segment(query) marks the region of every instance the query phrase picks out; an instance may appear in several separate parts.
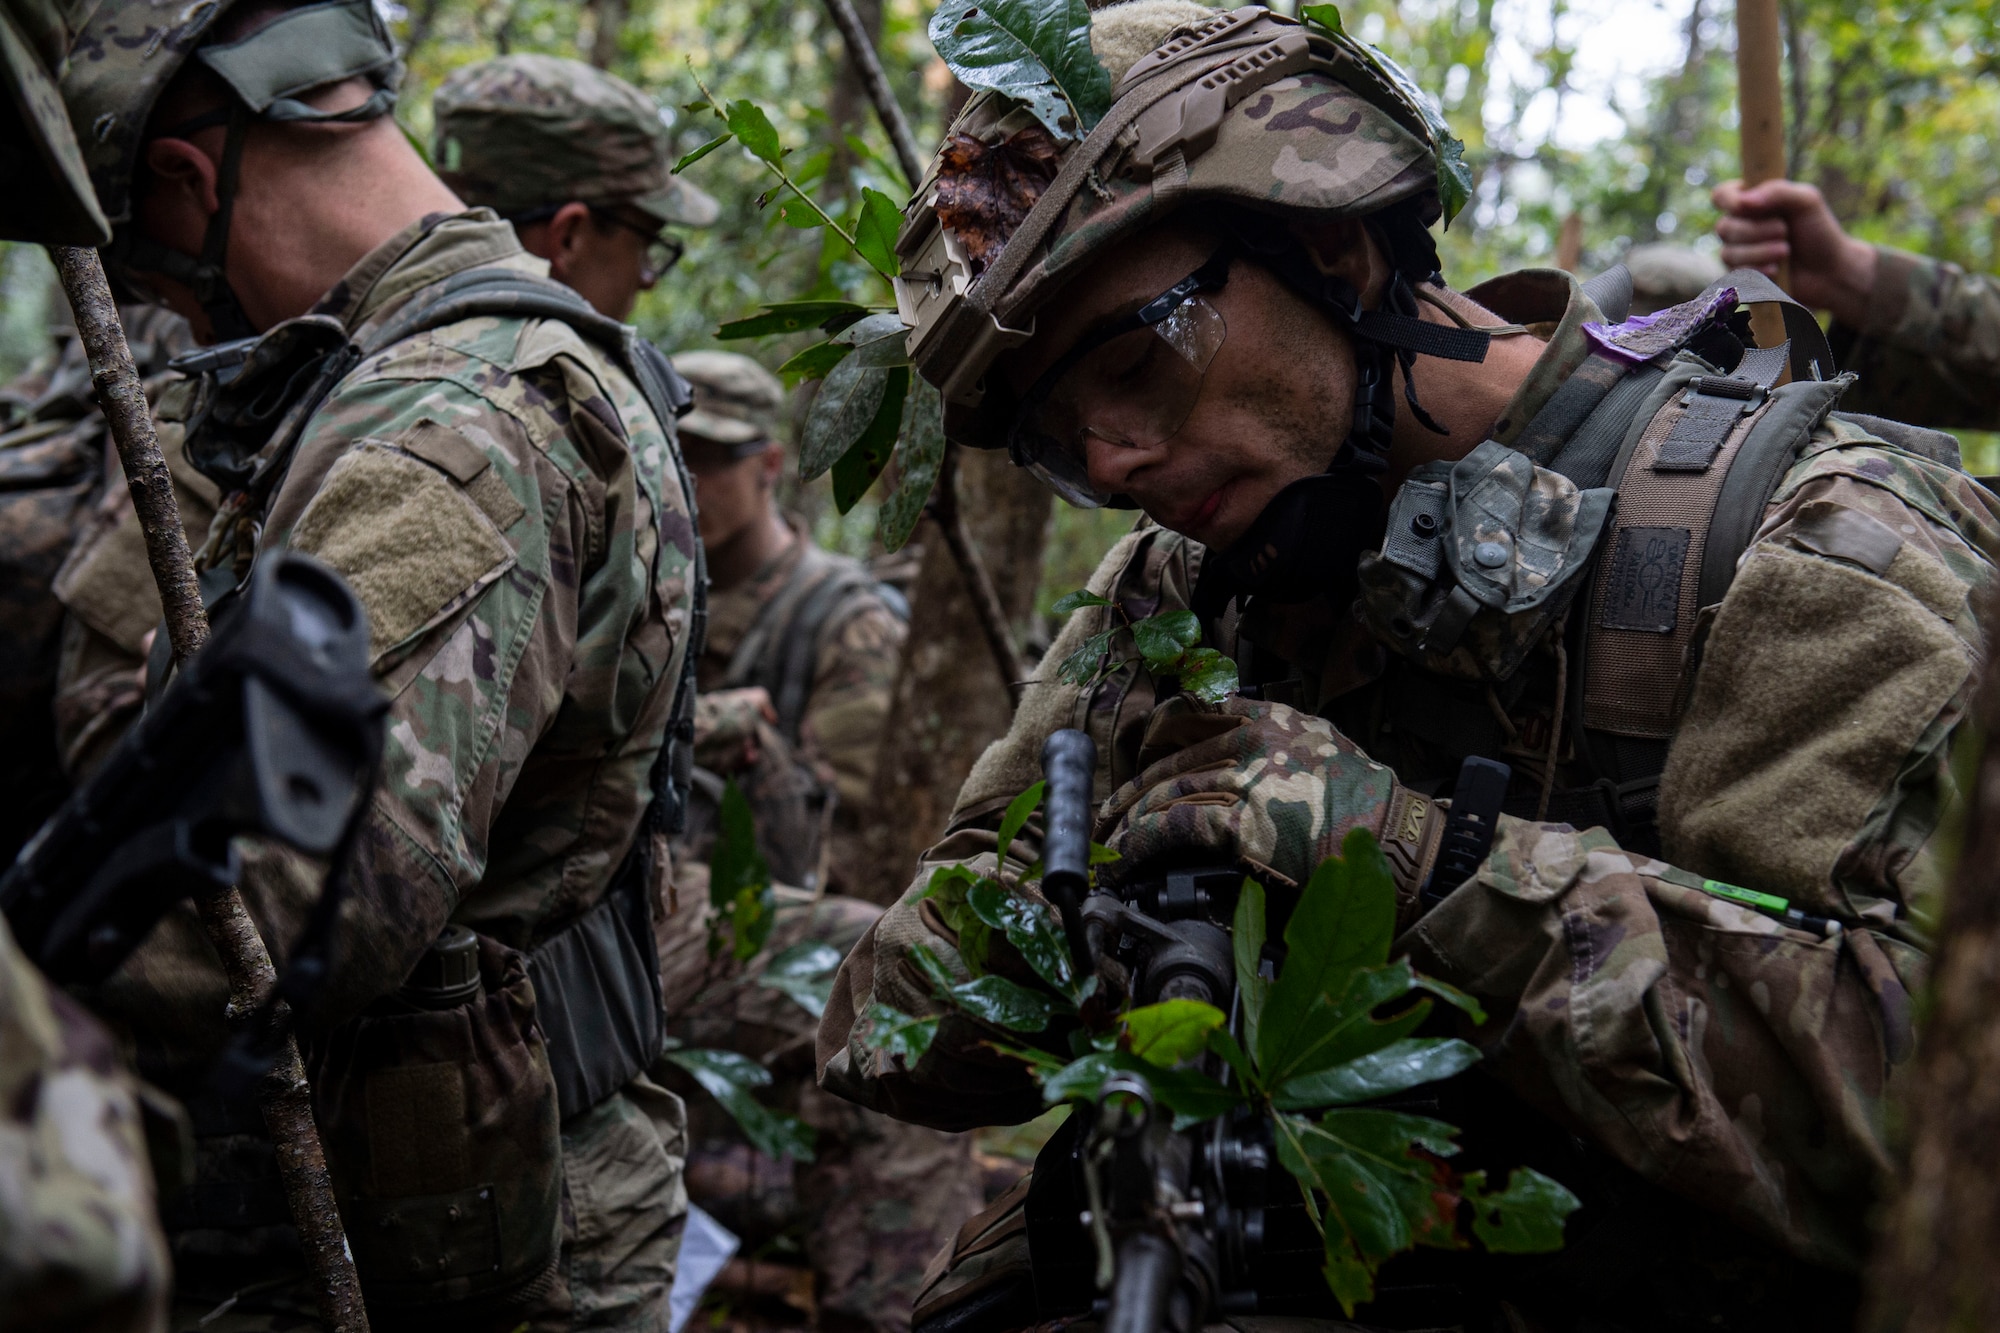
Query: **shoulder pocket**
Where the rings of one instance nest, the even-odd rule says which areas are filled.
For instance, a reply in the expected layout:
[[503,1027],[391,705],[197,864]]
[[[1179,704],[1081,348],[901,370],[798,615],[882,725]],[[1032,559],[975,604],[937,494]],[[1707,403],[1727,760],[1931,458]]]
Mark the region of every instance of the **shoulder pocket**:
[[289,545],[323,559],[347,579],[369,614],[372,657],[378,666],[386,652],[449,618],[515,564],[514,550],[500,532],[526,512],[481,452],[456,432],[424,420],[390,444],[368,440],[336,461],[293,529]]

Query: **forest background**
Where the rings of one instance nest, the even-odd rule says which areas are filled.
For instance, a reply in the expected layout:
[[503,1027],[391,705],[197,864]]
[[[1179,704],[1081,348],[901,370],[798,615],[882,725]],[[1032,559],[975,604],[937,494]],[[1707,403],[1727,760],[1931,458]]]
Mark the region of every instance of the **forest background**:
[[[1616,262],[1632,244],[1668,239],[1715,251],[1710,186],[1737,173],[1733,6],[1722,0],[1351,0],[1342,6],[1349,29],[1401,60],[1440,103],[1474,170],[1475,198],[1443,239],[1444,273],[1459,288],[1511,268],[1565,260],[1585,276]],[[1819,184],[1855,233],[1990,272],[2000,268],[2000,8],[1987,1],[1782,0],[1790,174]],[[788,150],[791,172],[833,211],[871,185],[900,201],[908,192],[825,8],[797,0],[416,0],[387,6],[411,67],[397,115],[419,146],[431,142],[431,92],[454,68],[505,51],[572,55],[610,69],[656,95],[683,154],[714,135],[715,120],[689,111],[701,96],[696,77],[722,99],[750,98],[767,110]],[[800,208],[781,209],[764,166],[733,144],[690,167],[689,176],[723,203],[719,225],[690,233],[683,263],[639,303],[634,322],[669,351],[715,345],[714,329],[768,301],[820,296],[884,301],[886,286],[824,229],[798,230]],[[929,151],[962,95],[926,38],[930,0],[854,0],[923,150]],[[47,350],[54,278],[39,249],[0,246],[0,383]],[[1054,507],[1037,590],[1019,609],[1038,620],[1055,596],[1078,585],[1130,516]],[[869,555],[877,491],[840,516],[821,481],[787,496],[825,545]],[[2000,472],[2000,436],[1967,438],[1970,470]],[[796,347],[772,340],[735,346],[777,367]],[[1047,626],[1020,625],[1031,644]]]

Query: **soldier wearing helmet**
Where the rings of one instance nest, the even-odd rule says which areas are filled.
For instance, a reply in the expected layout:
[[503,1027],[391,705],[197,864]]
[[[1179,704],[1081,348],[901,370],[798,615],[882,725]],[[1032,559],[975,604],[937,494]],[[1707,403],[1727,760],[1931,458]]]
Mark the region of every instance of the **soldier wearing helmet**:
[[476,63],[454,72],[433,95],[437,160],[442,178],[468,203],[491,208],[514,223],[524,248],[549,262],[552,276],[575,289],[608,317],[627,319],[640,291],[650,290],[679,259],[683,244],[667,226],[711,226],[720,212],[714,199],[670,170],[670,139],[658,104],[630,84],[580,61],[539,54],[515,54]]
[[[1357,827],[1378,839],[1399,882],[1399,951],[1503,1018],[1469,1034],[1487,1058],[1442,1092],[1472,1136],[1493,1135],[1585,1199],[1554,1260],[1385,1268],[1362,1325],[1656,1329],[1833,1325],[1851,1317],[1870,1210],[1890,1171],[1881,1110],[1910,1065],[1909,996],[1926,976],[1922,900],[1936,887],[1938,819],[1959,797],[1946,760],[1972,681],[2000,503],[1961,473],[1950,437],[1836,411],[1846,386],[1809,315],[1787,306],[1788,345],[1755,348],[1741,302],[1782,296],[1754,273],[1734,273],[1690,302],[1628,319],[1623,274],[1585,288],[1558,271],[1515,272],[1460,293],[1445,284],[1430,230],[1464,193],[1452,144],[1393,65],[1339,32],[1266,13],[1147,0],[1094,12],[1091,37],[1114,91],[1095,126],[1060,125],[994,92],[970,100],[907,209],[897,294],[913,364],[944,393],[948,433],[968,447],[1003,448],[1073,504],[1138,507],[1146,519],[1108,554],[1088,586],[1111,603],[1073,616],[913,882],[844,963],[820,1033],[821,1085],[899,1116],[950,1127],[1027,1119],[1041,1102],[1025,1069],[991,1054],[977,1025],[948,1013],[920,1063],[877,1048],[869,1007],[938,1015],[916,945],[958,967],[953,936],[923,893],[938,866],[992,868],[1003,807],[1038,777],[1043,740],[1058,727],[1086,728],[1098,742],[1096,837],[1122,854],[1112,879],[1218,862],[1294,888]],[[1053,668],[1125,616],[1181,607],[1238,667],[1241,695],[1209,707],[1152,676],[1122,630],[1095,680],[1069,685]],[[995,1286],[1017,1226],[970,1224],[916,1314],[944,1328],[1008,1305]],[[1464,825],[1470,872],[1440,870],[1445,801]],[[1509,766],[1505,791],[1459,778]],[[1030,837],[1014,843],[1015,875],[1039,853]]]
[[[378,683],[393,700],[381,777],[347,866],[352,896],[326,1007],[305,1021],[318,1118],[357,1269],[377,1325],[663,1328],[685,1207],[681,1102],[647,1075],[663,1037],[653,923],[666,912],[667,838],[685,802],[684,768],[705,582],[673,426],[687,391],[658,353],[555,282],[494,212],[464,207],[390,119],[401,65],[369,0],[159,6],[110,0],[80,32],[62,88],[114,234],[106,262],[127,290],[164,300],[189,318],[202,343],[162,424],[215,493],[220,514],[196,554],[210,597],[222,598],[274,547],[311,553],[344,576],[366,609]],[[199,1187],[170,1206],[178,1319],[213,1329],[299,1327],[313,1309],[257,1110],[207,1089],[227,991],[190,918],[168,920],[134,960],[90,996],[160,1081],[191,1104]],[[326,870],[251,846],[241,887],[274,951],[294,938]]]

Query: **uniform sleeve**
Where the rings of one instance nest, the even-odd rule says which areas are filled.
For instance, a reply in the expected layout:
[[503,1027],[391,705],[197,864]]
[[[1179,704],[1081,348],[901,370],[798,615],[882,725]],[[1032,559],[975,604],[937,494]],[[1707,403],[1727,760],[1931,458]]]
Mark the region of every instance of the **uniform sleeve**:
[[[1418,922],[1404,940],[1417,966],[1480,997],[1494,1017],[1471,1033],[1498,1076],[1643,1175],[1816,1261],[1854,1267],[1867,1255],[1867,1214],[1891,1170],[1883,1113],[1908,1070],[1914,1042],[1910,999],[1927,975],[1924,923],[1938,877],[1934,842],[1941,814],[1959,799],[1947,759],[1967,704],[1990,568],[1974,545],[1991,539],[1994,507],[1967,478],[1882,446],[1837,449],[1823,432],[1819,453],[1787,478],[1714,620],[1660,790],[1663,861],[1620,850],[1605,832],[1506,820],[1481,872]],[[1751,888],[1842,923],[1831,938],[1797,930],[1703,890],[1706,880]]]
[[1859,381],[1843,402],[1848,408],[1928,427],[2000,430],[2000,282],[1939,261],[1881,247],[1869,321],[1862,328],[1847,331],[1836,325],[1833,334],[1844,368],[1858,373]]

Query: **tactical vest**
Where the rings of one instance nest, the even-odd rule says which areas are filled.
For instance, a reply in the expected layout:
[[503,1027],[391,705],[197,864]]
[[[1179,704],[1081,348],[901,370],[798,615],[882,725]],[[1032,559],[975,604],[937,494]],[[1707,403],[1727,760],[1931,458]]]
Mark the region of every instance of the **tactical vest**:
[[[655,877],[655,844],[685,827],[691,778],[695,674],[705,639],[707,566],[697,541],[690,634],[645,812],[631,848],[599,903],[522,955],[448,928],[402,991],[327,1036],[314,1053],[315,1100],[340,1201],[371,1310],[516,1309],[540,1297],[553,1282],[560,1237],[560,1123],[594,1107],[650,1066],[664,1046],[665,1022],[648,888]],[[175,364],[202,379],[188,430],[187,456],[234,496],[238,518],[269,505],[315,412],[345,377],[368,357],[423,333],[478,316],[559,321],[606,353],[630,376],[665,429],[691,406],[690,391],[662,354],[630,328],[599,314],[568,288],[509,269],[474,269],[437,284],[359,342],[334,320],[312,315],[280,325],[262,338],[205,349]],[[289,1221],[256,1110],[192,1088],[187,1097],[198,1136],[213,1141],[211,1152],[250,1168],[200,1183],[165,1209],[170,1231],[209,1233],[206,1255],[287,1250],[277,1229]],[[426,1108],[472,1106],[465,1143],[419,1144],[421,1125],[378,1124],[394,1105],[421,1120]],[[455,1191],[433,1188],[436,1160],[471,1162],[481,1183]],[[218,602],[248,571],[240,563],[203,574],[204,597]],[[676,447],[669,452],[690,507],[695,491]],[[389,1162],[381,1149],[401,1143]]]

